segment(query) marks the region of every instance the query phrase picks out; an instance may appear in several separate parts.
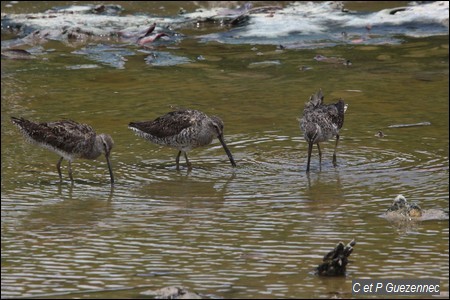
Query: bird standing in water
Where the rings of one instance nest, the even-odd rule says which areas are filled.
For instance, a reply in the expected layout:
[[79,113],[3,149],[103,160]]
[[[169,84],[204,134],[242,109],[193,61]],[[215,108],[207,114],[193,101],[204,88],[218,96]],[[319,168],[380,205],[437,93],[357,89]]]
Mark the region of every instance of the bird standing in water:
[[336,135],[336,142],[333,157],[333,163],[336,167],[336,151],[339,140],[339,131],[342,127],[344,122],[344,114],[347,108],[347,106],[342,99],[339,99],[337,103],[329,104],[323,104],[323,95],[321,89],[318,92],[312,95],[307,103],[306,103],[300,123],[300,127],[304,134],[304,138],[308,143],[308,158],[306,171],[309,172],[310,168],[310,161],[312,149],[314,144],[317,144],[320,162],[322,155],[319,143],[324,142]]
[[61,168],[61,163],[64,158],[69,162],[69,177],[73,183],[71,163],[75,158],[95,159],[103,153],[105,155],[109,170],[111,180],[111,184],[114,184],[114,178],[109,157],[114,144],[110,135],[104,134],[97,135],[92,127],[85,124],[81,124],[71,120],[66,120],[51,122],[37,123],[21,118],[11,117],[12,123],[18,127],[28,141],[54,152],[60,156],[57,166],[57,170],[60,178],[62,181]]
[[200,111],[196,110],[185,109],[170,112],[152,121],[134,122],[129,123],[129,128],[133,130],[136,134],[149,141],[156,144],[175,148],[179,150],[176,160],[177,169],[179,169],[179,159],[182,152],[190,169],[191,166],[186,153],[193,149],[210,144],[214,138],[218,138],[222,145],[233,167],[236,166],[234,159],[224,140],[223,133],[224,123],[219,117],[215,116],[210,117]]

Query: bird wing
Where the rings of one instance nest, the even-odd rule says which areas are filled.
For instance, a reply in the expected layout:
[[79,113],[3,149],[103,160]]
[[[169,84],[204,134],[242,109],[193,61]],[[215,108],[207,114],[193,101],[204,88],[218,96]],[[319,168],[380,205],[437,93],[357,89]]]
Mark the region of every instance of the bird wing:
[[53,137],[52,142],[54,142],[54,146],[60,149],[70,153],[80,153],[84,151],[88,148],[94,144],[95,140],[96,134],[93,128],[86,124],[81,124],[71,120],[63,120],[54,122],[44,123],[47,128],[53,133]]
[[21,118],[13,121],[29,139],[35,142],[45,144],[63,151],[70,153],[78,153],[81,149],[85,148],[86,143],[92,143],[96,135],[95,131],[89,125],[81,124],[71,120],[65,120],[52,122],[38,123],[32,122]]
[[344,114],[345,104],[343,100],[339,99],[340,100],[336,103],[329,104],[323,105],[315,109],[313,114],[311,114],[310,119],[313,118],[324,118],[329,122],[336,125],[338,129],[342,128],[344,121]]
[[196,124],[199,122],[199,114],[195,113],[191,110],[181,110],[170,112],[152,121],[135,122],[131,122],[129,126],[159,138],[163,138],[179,134],[183,129],[187,128]]

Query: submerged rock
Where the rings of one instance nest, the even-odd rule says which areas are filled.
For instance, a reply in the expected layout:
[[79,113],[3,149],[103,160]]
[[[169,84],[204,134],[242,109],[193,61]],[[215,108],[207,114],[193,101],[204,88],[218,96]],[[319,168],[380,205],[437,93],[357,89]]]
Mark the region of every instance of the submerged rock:
[[424,126],[430,126],[431,124],[430,122],[426,121],[424,122],[415,123],[409,124],[399,124],[389,125],[388,128],[402,128],[407,127]]
[[382,138],[386,136],[383,132],[384,131],[379,130],[381,131],[379,131],[374,135],[377,137]]
[[141,295],[148,296],[154,296],[155,299],[202,299],[202,297],[198,294],[194,292],[192,292],[181,286],[169,286],[156,290],[152,290],[146,291],[141,293]]
[[94,14],[115,15],[120,14],[123,10],[122,6],[114,4],[109,4],[105,5],[78,5],[59,7],[55,7],[45,12],[49,14],[53,13],[80,14],[86,14],[90,13]]
[[172,54],[168,52],[158,51],[152,51],[145,59],[146,63],[153,66],[173,66],[177,65],[190,63],[192,62],[189,58]]
[[[172,36],[174,33],[167,27],[173,26],[180,21],[173,19],[158,18],[154,16],[136,15],[134,16],[130,15],[120,16],[119,14],[123,9],[117,5],[99,5],[97,6],[88,5],[82,6],[59,7],[49,10],[43,13],[17,14],[2,15],[2,31],[10,32],[18,36],[22,44],[30,44],[43,43],[49,40],[56,40],[65,43],[73,44],[75,41],[85,44],[92,41],[101,41],[108,42],[112,40],[116,40],[120,42],[130,42],[142,44],[148,43],[158,39],[163,36]],[[150,35],[156,26],[156,20],[158,20],[159,25],[153,37]]]
[[134,52],[123,47],[103,44],[91,44],[78,50],[71,52],[74,54],[81,55],[85,55],[88,59],[119,69],[125,68],[125,64],[128,59],[125,57],[135,55]]
[[6,49],[1,51],[1,58],[4,59],[22,60],[25,59],[33,59],[37,57],[35,56],[26,50],[20,49]]
[[335,248],[323,257],[323,263],[318,266],[316,270],[317,275],[322,276],[345,276],[346,270],[346,266],[348,263],[348,258],[353,251],[353,247],[356,243],[354,239],[345,246],[343,242],[339,242]]
[[334,57],[327,57],[319,54],[314,57],[314,60],[321,62],[323,62],[333,64],[341,64],[347,66],[353,65],[351,64],[353,63],[349,60],[344,58]]
[[[75,42],[88,43],[94,41],[108,42],[112,39],[127,43],[127,36],[133,37],[130,41],[143,45],[165,39],[177,41],[175,30],[196,28],[206,22],[209,29],[216,25],[216,30],[200,36],[203,42],[213,41],[221,43],[238,44],[265,44],[282,45],[287,49],[320,48],[346,44],[362,44],[373,45],[402,43],[401,36],[413,36],[448,35],[448,15],[449,5],[447,1],[437,1],[429,3],[416,2],[405,8],[387,9],[376,12],[360,12],[350,13],[343,7],[341,2],[311,2],[297,1],[283,6],[274,5],[254,7],[251,2],[234,9],[226,9],[232,3],[218,2],[221,7],[216,4],[199,3],[200,8],[193,12],[182,10],[182,14],[171,16],[162,16],[143,12],[135,15],[126,14],[120,5],[78,5],[54,8],[41,13],[13,14],[2,14],[2,32],[9,32],[17,36],[22,44],[34,44],[51,40],[60,41],[71,45]],[[141,30],[152,27],[155,22],[160,26],[152,33]],[[350,61],[337,59],[337,63],[349,65]],[[426,23],[426,26],[411,26],[412,23]],[[373,26],[377,31],[369,35]]]

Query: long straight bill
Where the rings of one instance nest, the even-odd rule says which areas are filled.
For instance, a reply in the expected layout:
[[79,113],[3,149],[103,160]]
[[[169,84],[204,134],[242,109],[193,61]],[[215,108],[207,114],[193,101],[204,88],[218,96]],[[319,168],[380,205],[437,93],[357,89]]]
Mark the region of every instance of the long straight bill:
[[114,176],[112,170],[111,163],[109,158],[109,154],[107,154],[105,155],[109,170],[111,181],[111,185],[114,185]]
[[221,136],[218,136],[218,138],[222,145],[225,151],[228,156],[232,166],[235,167],[236,167],[236,164],[232,155],[226,144],[223,139],[223,136],[219,135]]

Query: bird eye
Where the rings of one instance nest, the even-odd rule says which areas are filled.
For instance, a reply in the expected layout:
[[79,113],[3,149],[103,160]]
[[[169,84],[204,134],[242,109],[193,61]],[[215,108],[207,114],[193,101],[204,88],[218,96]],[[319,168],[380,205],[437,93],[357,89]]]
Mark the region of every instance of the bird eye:
[[213,125],[218,134],[222,133],[222,127],[217,124],[214,123]]

